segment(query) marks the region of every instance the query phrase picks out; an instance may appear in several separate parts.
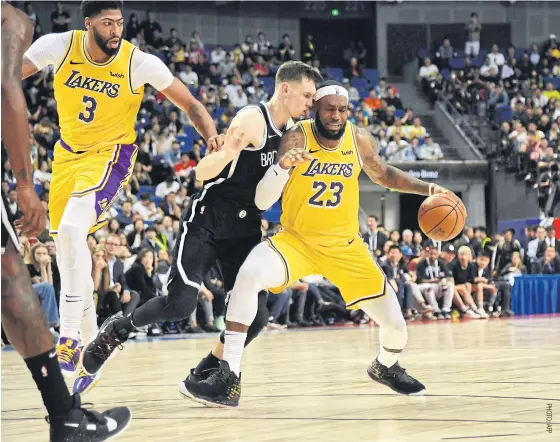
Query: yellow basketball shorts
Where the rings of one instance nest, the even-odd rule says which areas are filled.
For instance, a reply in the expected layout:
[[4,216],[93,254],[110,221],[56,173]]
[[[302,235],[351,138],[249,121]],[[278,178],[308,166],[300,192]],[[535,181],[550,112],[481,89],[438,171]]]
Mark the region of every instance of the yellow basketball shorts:
[[137,154],[137,147],[133,145],[122,144],[83,152],[76,152],[61,139],[55,146],[51,185],[49,198],[50,234],[56,236],[63,213],[70,198],[84,196],[91,193],[95,193],[95,207],[97,215],[97,222],[90,230],[90,234],[102,227],[106,222],[104,215],[122,188],[130,180]]
[[374,261],[361,237],[357,236],[346,244],[334,246],[321,246],[307,243],[299,237],[287,230],[283,230],[271,238],[267,239],[268,244],[283,260],[285,267],[285,285],[270,289],[271,292],[277,294],[301,278],[310,275],[322,275],[339,288],[348,308],[357,308],[359,302],[384,296],[385,282],[385,276],[379,265]]

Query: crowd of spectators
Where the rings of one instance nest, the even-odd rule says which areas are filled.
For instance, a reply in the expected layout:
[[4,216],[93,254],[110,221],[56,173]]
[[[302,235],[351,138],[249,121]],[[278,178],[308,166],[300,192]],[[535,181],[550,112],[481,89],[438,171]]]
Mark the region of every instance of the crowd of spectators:
[[424,59],[424,64],[419,71],[419,77],[424,91],[434,103],[442,94],[460,114],[478,116],[491,123],[496,132],[497,148],[488,152],[510,171],[526,181],[527,185],[536,188],[542,217],[551,217],[555,203],[560,202],[560,193],[557,184],[560,180],[560,138],[557,134],[560,130],[560,45],[555,35],[551,34],[546,42],[540,45],[533,44],[527,49],[517,48],[512,45],[500,49],[495,43],[488,51],[480,48],[480,31],[482,26],[474,12],[465,28],[468,35],[465,51],[456,50],[449,39],[444,39],[438,51]]

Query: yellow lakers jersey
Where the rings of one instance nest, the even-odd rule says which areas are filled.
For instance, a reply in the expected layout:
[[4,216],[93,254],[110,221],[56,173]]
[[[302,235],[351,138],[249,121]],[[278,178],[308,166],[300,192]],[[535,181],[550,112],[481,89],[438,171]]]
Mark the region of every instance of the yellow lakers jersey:
[[358,214],[359,210],[359,183],[358,178],[362,168],[352,124],[348,122],[343,136],[336,148],[330,149],[320,144],[314,124],[314,120],[307,120],[298,123],[305,135],[305,148],[311,155],[313,159],[294,168],[282,196],[282,210],[281,223],[283,227],[300,237],[307,243],[327,246],[347,243],[357,236],[359,232]]
[[54,89],[62,140],[74,151],[84,151],[122,144],[133,144],[136,138],[135,127],[136,117],[142,100],[144,88],[133,91],[131,79],[131,63],[137,48],[127,41],[122,40],[119,52],[104,64],[94,63],[85,49],[86,31],[73,31],[66,53],[60,65],[55,67]]

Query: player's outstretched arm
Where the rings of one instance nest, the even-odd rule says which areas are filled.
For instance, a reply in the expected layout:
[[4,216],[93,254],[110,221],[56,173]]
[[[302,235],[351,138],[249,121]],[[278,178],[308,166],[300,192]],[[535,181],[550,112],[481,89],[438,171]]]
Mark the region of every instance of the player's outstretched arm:
[[38,198],[33,185],[30,155],[29,134],[27,116],[27,104],[21,86],[21,65],[24,52],[31,42],[32,36],[32,30],[31,23],[26,15],[7,4],[1,3],[2,17],[1,29],[2,45],[1,82],[2,99],[1,104],[2,117],[1,126],[1,134],[17,181],[20,208],[24,216],[20,224],[24,233],[28,235],[38,234],[44,229],[46,221],[44,209]]
[[277,163],[271,166],[267,171],[257,186],[255,197],[255,204],[261,210],[267,210],[279,199],[289,178],[291,169],[300,164],[311,159],[311,156],[304,150],[305,142],[305,137],[303,131],[298,124],[284,133],[281,140],[281,144],[277,156]]
[[265,123],[264,119],[259,110],[250,108],[239,113],[235,116],[227,132],[222,149],[205,156],[200,162],[195,169],[197,179],[201,181],[205,181],[213,178],[220,174],[225,167],[245,148],[250,144],[256,146],[260,146],[263,142]]
[[187,114],[191,123],[200,135],[207,141],[212,138],[217,136],[217,131],[212,118],[202,103],[197,100],[190,92],[189,90],[178,78],[174,77],[170,86],[161,91],[168,99]]
[[378,153],[379,149],[379,145],[377,141],[367,130],[360,128],[354,128],[358,146],[359,153],[363,163],[363,169],[372,181],[386,188],[404,193],[408,193],[424,195],[428,195],[436,193],[450,193],[450,191],[438,185],[420,180],[395,167],[385,163]]

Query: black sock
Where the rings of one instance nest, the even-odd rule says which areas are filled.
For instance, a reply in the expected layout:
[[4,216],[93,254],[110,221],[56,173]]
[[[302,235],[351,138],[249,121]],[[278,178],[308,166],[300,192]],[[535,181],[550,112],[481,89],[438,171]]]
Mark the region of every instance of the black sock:
[[219,368],[220,362],[220,360],[210,352],[198,365],[195,369],[195,374],[200,374],[204,371],[210,369]]
[[115,321],[113,325],[114,329],[114,330],[118,331],[125,330],[127,335],[132,332],[133,332],[136,327],[134,323],[133,322],[133,318],[134,312],[133,312],[122,318]]
[[25,361],[42,396],[44,404],[51,418],[63,418],[73,406],[73,399],[68,390],[60,370],[55,347],[53,349],[37,356],[25,359]]

